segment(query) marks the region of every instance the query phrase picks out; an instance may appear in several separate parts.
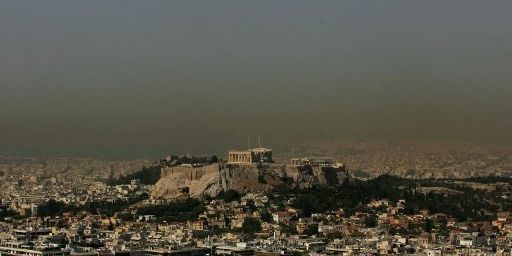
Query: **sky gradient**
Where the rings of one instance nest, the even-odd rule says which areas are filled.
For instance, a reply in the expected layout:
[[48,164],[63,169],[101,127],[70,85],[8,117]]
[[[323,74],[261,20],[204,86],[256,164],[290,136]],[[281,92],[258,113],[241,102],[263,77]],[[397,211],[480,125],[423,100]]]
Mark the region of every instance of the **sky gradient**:
[[261,134],[265,145],[283,149],[300,142],[344,138],[377,139],[434,139],[512,143],[512,1],[363,1],[306,1],[300,0],[264,1],[128,1],[52,1],[0,1],[0,155],[121,158],[156,157],[171,153],[219,154],[230,148],[246,147],[248,134],[255,143],[257,134]]

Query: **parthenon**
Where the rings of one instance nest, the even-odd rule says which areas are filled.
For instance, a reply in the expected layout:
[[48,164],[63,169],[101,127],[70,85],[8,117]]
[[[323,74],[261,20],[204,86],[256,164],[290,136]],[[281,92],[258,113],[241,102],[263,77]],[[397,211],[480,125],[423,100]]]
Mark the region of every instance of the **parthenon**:
[[229,152],[228,161],[228,163],[252,163],[252,156],[251,152],[245,151],[236,151],[234,150]]
[[265,163],[272,162],[272,149],[264,148],[253,148],[255,149],[241,150],[230,150],[228,153],[228,164],[240,164],[261,163]]

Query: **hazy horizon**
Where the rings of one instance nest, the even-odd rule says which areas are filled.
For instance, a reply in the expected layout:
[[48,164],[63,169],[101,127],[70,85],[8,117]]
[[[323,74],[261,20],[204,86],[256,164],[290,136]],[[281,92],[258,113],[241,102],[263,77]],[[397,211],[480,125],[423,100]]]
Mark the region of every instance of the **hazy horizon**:
[[230,148],[246,148],[248,135],[253,145],[257,145],[257,135],[261,134],[264,144],[281,150],[303,142],[347,139],[368,139],[466,141],[511,144],[512,74],[512,1],[300,1],[98,1],[0,1],[0,155],[116,158],[157,157],[169,153],[220,153]]

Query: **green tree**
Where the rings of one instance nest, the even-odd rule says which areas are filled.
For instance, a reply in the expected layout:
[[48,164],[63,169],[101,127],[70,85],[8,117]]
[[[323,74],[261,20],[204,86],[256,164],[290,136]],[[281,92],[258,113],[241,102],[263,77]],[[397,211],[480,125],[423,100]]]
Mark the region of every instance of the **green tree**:
[[311,236],[313,235],[317,235],[318,233],[318,226],[320,225],[316,224],[310,224],[309,226],[308,224],[307,234]]
[[331,240],[337,239],[341,239],[343,236],[343,234],[341,232],[337,231],[333,232],[331,232],[327,234],[327,238]]
[[425,223],[424,228],[425,232],[429,232],[429,234],[432,230],[434,225],[432,220],[430,219],[426,219],[424,225]]
[[263,209],[260,214],[261,216],[261,220],[265,222],[272,222],[273,220],[272,214],[266,209]]
[[231,189],[230,189],[226,191],[223,191],[217,195],[216,199],[221,199],[227,202],[237,201],[241,201],[240,200],[242,196],[238,191]]
[[133,221],[134,219],[134,217],[132,213],[128,212],[121,212],[117,214],[117,218],[121,220],[122,221]]
[[372,228],[376,227],[378,223],[378,220],[376,215],[374,214],[369,215],[364,221],[365,227]]
[[257,219],[250,217],[245,217],[242,226],[242,231],[247,234],[249,234],[251,235],[260,231],[261,229],[261,222]]

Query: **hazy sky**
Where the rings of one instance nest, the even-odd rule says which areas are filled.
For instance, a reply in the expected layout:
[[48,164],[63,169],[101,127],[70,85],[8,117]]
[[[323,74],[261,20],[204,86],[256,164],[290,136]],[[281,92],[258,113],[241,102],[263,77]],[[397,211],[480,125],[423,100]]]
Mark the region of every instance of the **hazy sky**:
[[30,155],[126,158],[145,156],[156,157],[170,153],[220,153],[229,148],[246,147],[247,136],[261,134],[265,144],[280,149],[302,141],[349,138],[473,140],[512,143],[512,1],[410,1],[314,1],[310,0],[234,1],[156,1],[92,1],[36,1],[0,0],[0,155]]

